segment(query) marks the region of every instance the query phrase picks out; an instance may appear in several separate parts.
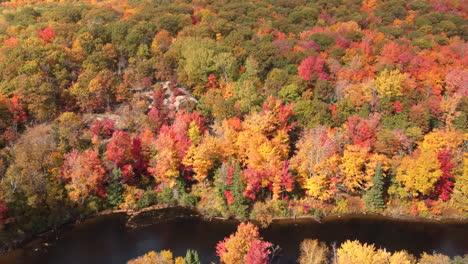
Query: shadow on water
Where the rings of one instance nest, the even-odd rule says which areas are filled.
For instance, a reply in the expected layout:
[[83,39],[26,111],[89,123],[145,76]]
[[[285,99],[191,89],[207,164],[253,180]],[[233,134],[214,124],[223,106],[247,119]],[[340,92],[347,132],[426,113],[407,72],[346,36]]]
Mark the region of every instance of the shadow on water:
[[[177,209],[167,209],[162,211],[147,213],[132,220],[134,228],[127,227],[127,215],[119,214],[95,217],[73,227],[67,227],[57,233],[52,234],[40,241],[33,242],[0,258],[0,263],[18,264],[29,263],[67,264],[82,263],[110,264],[124,263],[151,250],[169,249],[177,256],[184,256],[188,248],[198,250],[203,263],[218,262],[215,251],[216,243],[236,230],[237,221],[206,220],[193,216],[193,213],[182,212]],[[468,253],[468,224],[404,221],[378,217],[349,216],[327,220],[322,224],[311,220],[280,221],[261,231],[261,235],[268,241],[281,246],[280,258],[273,263],[294,263],[299,254],[298,250],[300,242],[307,238],[319,239],[330,245],[334,243],[340,244],[348,239],[356,239],[362,242],[371,243],[391,251],[406,249],[411,253],[418,255],[424,251],[442,253],[451,256]]]

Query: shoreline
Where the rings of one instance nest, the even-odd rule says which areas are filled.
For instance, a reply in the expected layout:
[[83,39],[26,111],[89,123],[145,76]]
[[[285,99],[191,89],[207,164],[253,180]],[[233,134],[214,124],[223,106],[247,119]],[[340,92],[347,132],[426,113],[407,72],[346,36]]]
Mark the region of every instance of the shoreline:
[[[36,243],[61,231],[74,228],[84,222],[103,216],[124,214],[128,217],[126,225],[127,228],[136,228],[133,226],[129,226],[130,221],[146,212],[160,212],[164,210],[177,210],[176,215],[171,217],[166,214],[161,215],[160,220],[167,220],[184,217],[193,217],[201,219],[205,221],[231,221],[242,222],[249,221],[261,226],[260,221],[253,219],[242,219],[235,217],[210,216],[203,214],[194,207],[189,207],[165,205],[158,204],[141,209],[136,211],[123,209],[107,210],[91,214],[81,219],[74,220],[64,224],[55,229],[51,229],[43,232],[29,235],[22,239],[18,239],[0,248],[0,256],[2,256],[31,244]],[[457,224],[468,225],[468,218],[438,217],[426,217],[406,215],[389,215],[371,212],[360,212],[356,213],[345,213],[331,214],[320,217],[309,215],[292,216],[282,217],[272,217],[271,221],[268,225],[260,228],[266,228],[272,224],[296,224],[299,222],[307,222],[312,221],[319,224],[347,219],[359,218],[362,219],[374,219],[398,222],[419,223],[427,223],[444,225]]]

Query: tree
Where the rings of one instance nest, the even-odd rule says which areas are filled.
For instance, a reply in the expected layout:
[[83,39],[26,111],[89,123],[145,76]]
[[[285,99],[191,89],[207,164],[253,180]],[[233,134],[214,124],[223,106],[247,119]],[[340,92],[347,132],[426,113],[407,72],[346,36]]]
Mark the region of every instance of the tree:
[[151,251],[142,256],[139,257],[135,259],[133,259],[127,262],[127,264],[155,264],[153,263],[162,264],[183,264],[184,262],[183,258],[179,257],[178,257],[174,259],[173,254],[170,250],[162,250],[159,252]]
[[248,252],[245,256],[245,264],[268,264],[269,262],[269,257],[270,253],[269,248],[271,247],[271,243],[259,240],[260,239],[256,239],[252,241],[252,243]]
[[355,192],[362,189],[367,189],[368,183],[371,179],[364,173],[365,165],[367,160],[368,154],[368,150],[354,145],[348,145],[344,151],[339,167],[343,177],[343,183],[346,188],[351,192]]
[[118,168],[114,168],[110,174],[110,180],[107,191],[107,198],[110,204],[115,208],[116,208],[123,202],[123,198],[124,188],[121,183],[121,178],[122,178],[120,169]]
[[183,264],[201,264],[200,259],[199,261],[199,256],[197,251],[189,249],[186,253]]
[[28,128],[18,140],[15,145],[11,148],[10,155],[15,159],[6,171],[5,176],[1,181],[1,191],[6,202],[19,202],[23,199],[25,199],[26,204],[32,208],[42,207],[48,195],[48,188],[50,181],[49,174],[49,170],[53,168],[53,154],[57,146],[52,135],[49,127],[45,125],[39,125],[39,126]]
[[300,247],[300,255],[298,260],[299,264],[326,264],[328,259],[329,252],[329,248],[327,246],[324,242],[320,242],[317,240],[306,239],[301,242]]
[[301,63],[298,67],[298,75],[302,77],[304,81],[325,80],[329,79],[328,69],[327,69],[325,61],[321,56],[316,57],[310,56],[301,62]]
[[373,209],[378,209],[385,208],[385,203],[383,195],[384,195],[384,184],[381,164],[379,163],[376,168],[374,177],[373,178],[373,184],[371,188],[366,194],[365,198],[365,202],[367,207]]
[[207,81],[207,77],[212,73],[216,71],[215,50],[214,51],[215,43],[211,40],[190,38],[185,40],[181,44],[181,50],[178,75],[180,81],[195,89],[194,90],[195,94],[200,95],[204,93],[204,87]]
[[383,264],[388,263],[388,260],[392,254],[380,249],[376,250],[373,244],[368,245],[367,243],[361,244],[358,240],[352,241],[348,240],[343,243],[337,251],[337,264]]
[[438,180],[435,185],[435,189],[433,195],[435,197],[444,201],[449,201],[452,193],[454,185],[453,180],[454,182],[454,177],[452,173],[452,169],[456,166],[451,162],[452,154],[448,151],[440,151],[436,154],[441,166],[440,168],[442,172],[441,176]]
[[361,118],[357,115],[353,115],[349,117],[345,124],[347,136],[353,141],[353,144],[359,146],[363,148],[373,148],[375,144],[376,140],[376,135],[380,128],[380,114],[372,114],[369,118],[365,119]]
[[121,167],[125,164],[128,164],[132,159],[132,141],[130,135],[124,131],[118,130],[113,133],[112,137],[109,142],[106,153],[107,159],[115,163],[116,167]]
[[38,37],[47,42],[51,42],[55,37],[55,33],[54,28],[50,27],[47,27],[42,30],[37,30],[36,32],[38,36]]
[[91,194],[102,196],[106,195],[105,194],[104,184],[106,171],[100,160],[98,151],[89,149],[80,154],[75,148],[71,153],[65,154],[65,159],[64,164],[62,167],[62,177],[67,183],[67,189],[69,190],[69,194],[71,198],[81,204],[84,204],[87,197]]
[[195,179],[200,182],[203,182],[207,177],[209,172],[214,166],[216,161],[222,159],[222,154],[220,150],[220,145],[218,139],[213,137],[206,133],[201,140],[201,143],[196,145],[195,144],[191,146],[183,160],[183,164],[186,166],[191,166],[195,174]]
[[216,249],[218,255],[222,263],[229,264],[247,263],[252,264],[266,264],[270,253],[267,248],[271,246],[271,244],[267,242],[263,242],[261,237],[259,237],[258,227],[257,227],[251,223],[240,223],[236,232],[217,244]]
[[441,166],[436,154],[432,151],[423,151],[412,156],[413,157],[408,156],[404,157],[401,163],[397,170],[397,181],[403,185],[406,191],[410,192],[413,197],[419,197],[420,195],[427,196],[434,192],[435,184],[443,174],[439,166]]
[[399,70],[395,70],[389,71],[388,69],[384,69],[378,76],[374,81],[374,83],[377,89],[376,90],[380,98],[387,96],[391,97],[394,96],[401,96],[403,93],[403,81],[408,78],[407,74],[402,74]]
[[467,196],[468,198],[468,157],[465,156],[462,162],[462,169],[461,174],[457,176],[455,181],[453,199],[455,202],[457,207],[464,211],[464,212],[468,212],[468,202],[466,198]]
[[75,98],[83,111],[94,112],[101,112],[109,108],[111,104],[115,101],[115,78],[113,73],[106,69],[96,74],[84,72],[79,77],[77,82],[71,87],[70,92]]

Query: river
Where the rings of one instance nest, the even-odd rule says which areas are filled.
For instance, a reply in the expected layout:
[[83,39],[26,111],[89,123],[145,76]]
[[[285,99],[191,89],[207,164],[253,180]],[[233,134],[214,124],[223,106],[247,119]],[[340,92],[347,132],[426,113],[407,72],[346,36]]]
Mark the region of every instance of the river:
[[[130,228],[126,226],[127,216],[123,214],[115,214],[92,218],[76,225],[66,227],[40,240],[34,241],[18,249],[0,257],[0,263],[17,264],[32,264],[36,263],[59,264],[87,263],[106,264],[124,263],[151,250],[169,249],[177,256],[184,256],[188,248],[198,250],[203,263],[218,262],[215,252],[216,243],[236,230],[237,221],[210,221],[195,217],[186,217],[160,221],[148,216],[136,220],[138,228]],[[450,256],[468,254],[468,223],[440,223],[420,221],[393,220],[388,218],[363,216],[347,216],[329,219],[322,223],[318,223],[312,220],[303,220],[276,222],[266,229],[260,229],[264,239],[281,247],[281,257],[274,263],[293,263],[298,256],[299,245],[302,240],[308,238],[318,239],[329,244],[335,243],[339,244],[348,239],[357,239],[362,242],[373,243],[378,247],[383,247],[391,251],[405,249],[417,255],[424,251],[442,253]]]

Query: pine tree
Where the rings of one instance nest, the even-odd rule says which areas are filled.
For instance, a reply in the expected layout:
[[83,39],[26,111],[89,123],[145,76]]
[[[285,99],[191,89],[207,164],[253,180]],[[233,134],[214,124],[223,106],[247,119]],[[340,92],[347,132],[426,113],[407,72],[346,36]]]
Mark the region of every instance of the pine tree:
[[384,189],[384,184],[381,166],[381,164],[378,164],[375,173],[373,180],[373,185],[369,191],[367,193],[365,197],[365,202],[367,207],[373,209],[378,209],[385,208],[385,202],[383,197]]
[[123,196],[122,195],[124,191],[124,189],[121,183],[120,182],[121,176],[121,172],[119,168],[114,168],[114,169],[110,175],[111,179],[112,179],[110,183],[109,183],[107,195],[109,202],[113,207],[117,207],[123,200]]
[[188,249],[185,256],[183,264],[201,264],[201,261],[200,263],[198,252],[194,250]]
[[228,188],[234,199],[234,201],[228,205],[230,211],[236,216],[242,218],[247,218],[247,213],[248,207],[246,199],[244,196],[245,185],[242,178],[242,173],[238,162],[235,163],[229,166],[233,166],[232,175],[232,184],[229,185]]

